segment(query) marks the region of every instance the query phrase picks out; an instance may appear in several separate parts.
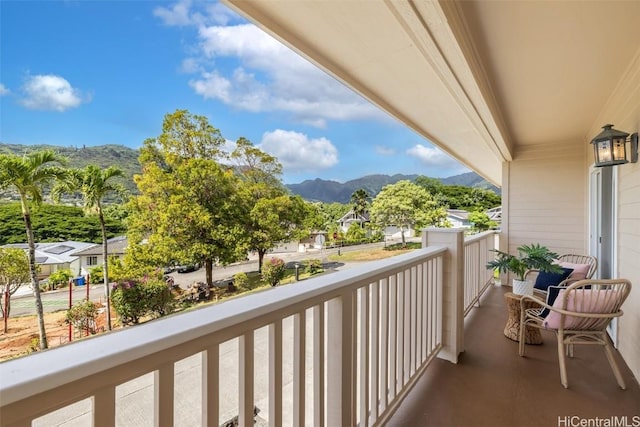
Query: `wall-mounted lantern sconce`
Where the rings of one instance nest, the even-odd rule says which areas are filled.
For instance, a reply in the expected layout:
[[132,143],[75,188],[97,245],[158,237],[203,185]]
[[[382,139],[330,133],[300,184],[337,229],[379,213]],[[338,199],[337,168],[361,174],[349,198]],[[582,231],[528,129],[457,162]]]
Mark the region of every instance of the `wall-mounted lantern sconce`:
[[594,147],[595,167],[611,166],[628,163],[636,163],[638,160],[638,132],[632,134],[630,140],[630,149],[629,158],[627,157],[626,144],[628,135],[630,134],[614,129],[612,124],[603,125],[603,131],[590,142]]

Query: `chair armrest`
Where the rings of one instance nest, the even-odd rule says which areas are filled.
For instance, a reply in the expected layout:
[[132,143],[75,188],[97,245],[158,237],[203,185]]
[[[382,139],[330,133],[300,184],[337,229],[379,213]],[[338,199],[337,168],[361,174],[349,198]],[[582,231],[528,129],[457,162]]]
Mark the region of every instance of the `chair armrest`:
[[527,280],[528,280],[528,276],[531,274],[539,274],[540,270],[536,269],[530,269],[525,272],[524,279]]
[[553,309],[553,307],[549,305],[543,300],[535,296],[533,296],[523,295],[520,301],[521,309],[523,313],[525,309],[525,302],[528,301],[534,302],[535,304],[540,306],[540,310],[544,307],[549,309]]

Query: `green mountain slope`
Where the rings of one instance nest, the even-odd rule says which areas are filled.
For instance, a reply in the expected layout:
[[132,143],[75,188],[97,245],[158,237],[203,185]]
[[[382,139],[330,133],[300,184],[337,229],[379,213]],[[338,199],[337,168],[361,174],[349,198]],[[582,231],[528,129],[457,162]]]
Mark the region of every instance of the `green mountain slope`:
[[[359,189],[365,189],[371,197],[377,195],[384,186],[389,184],[393,184],[401,180],[405,180],[414,181],[419,175],[407,175],[397,174],[392,176],[386,175],[370,175],[342,183],[334,181],[323,180],[318,178],[314,180],[307,180],[301,183],[287,185],[287,188],[294,194],[299,195],[306,200],[326,202],[327,203],[337,202],[342,203],[349,203],[352,194]],[[499,189],[490,184],[476,173],[472,172],[441,179],[442,183],[446,185],[457,185],[490,189],[499,194]]]

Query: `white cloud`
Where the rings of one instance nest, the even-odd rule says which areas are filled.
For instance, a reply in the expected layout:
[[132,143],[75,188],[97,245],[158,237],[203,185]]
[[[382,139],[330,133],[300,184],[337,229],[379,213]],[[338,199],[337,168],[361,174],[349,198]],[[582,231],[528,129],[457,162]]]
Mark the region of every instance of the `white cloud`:
[[468,170],[466,168],[453,158],[438,148],[434,147],[427,147],[421,144],[418,144],[407,150],[407,154],[419,160],[421,164],[430,167],[432,171],[437,175],[439,173],[461,173]]
[[166,26],[177,26],[200,25],[214,24],[225,25],[232,21],[238,21],[240,17],[227,7],[219,3],[209,3],[205,5],[203,12],[191,10],[192,0],[180,0],[169,7],[156,7],[153,11],[154,16],[160,18]]
[[[184,72],[199,73],[189,83],[195,92],[207,99],[214,99],[237,109],[254,112],[279,111],[289,113],[296,121],[320,128],[325,127],[327,120],[382,119],[387,117],[381,111],[281,43],[252,24],[227,25],[230,21],[237,20],[237,16],[223,5],[210,6],[201,14],[192,11],[190,0],[182,0],[172,6],[155,8],[154,14],[162,19],[167,25],[192,25],[198,29],[198,50],[183,62],[181,68]],[[194,19],[197,15],[203,19]]]
[[376,153],[382,156],[391,156],[396,154],[396,150],[390,147],[375,145],[374,149]]
[[9,94],[10,92],[10,90],[5,87],[4,84],[0,83],[0,96],[4,96]]
[[153,14],[164,22],[165,25],[172,26],[186,26],[192,24],[192,20],[189,11],[191,4],[191,0],[181,0],[169,8],[163,7],[158,7],[154,9]]
[[282,163],[284,171],[288,173],[308,172],[317,171],[329,168],[338,163],[338,152],[335,146],[326,138],[321,138],[311,139],[305,134],[293,131],[287,131],[278,129],[264,134],[259,148],[268,153],[276,157]]
[[20,102],[26,107],[30,109],[43,110],[52,110],[62,112],[68,109],[78,107],[83,101],[81,92],[77,89],[72,87],[70,83],[62,77],[50,74],[48,75],[40,75],[30,76],[27,78],[23,87],[24,96]]

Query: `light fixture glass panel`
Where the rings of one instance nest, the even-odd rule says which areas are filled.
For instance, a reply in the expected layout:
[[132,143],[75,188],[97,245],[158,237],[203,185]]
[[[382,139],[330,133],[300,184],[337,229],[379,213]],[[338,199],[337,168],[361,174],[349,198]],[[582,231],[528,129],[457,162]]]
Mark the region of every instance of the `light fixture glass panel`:
[[598,163],[610,162],[612,160],[610,140],[605,141],[599,141],[597,144],[597,155]]
[[619,161],[624,161],[626,162],[625,139],[623,138],[616,138],[615,140],[614,138],[613,150],[613,154],[614,160]]

